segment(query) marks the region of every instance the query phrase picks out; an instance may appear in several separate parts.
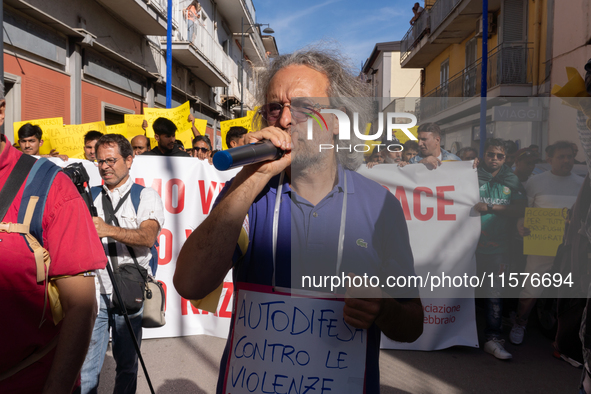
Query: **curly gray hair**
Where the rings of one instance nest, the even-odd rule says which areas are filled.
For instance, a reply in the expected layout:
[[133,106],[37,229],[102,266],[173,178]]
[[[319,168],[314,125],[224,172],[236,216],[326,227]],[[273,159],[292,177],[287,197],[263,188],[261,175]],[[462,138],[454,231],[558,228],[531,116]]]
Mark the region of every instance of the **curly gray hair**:
[[[354,112],[359,114],[359,121],[362,126],[371,122],[372,105],[367,85],[354,76],[352,68],[348,66],[348,61],[335,50],[305,49],[276,57],[265,71],[260,75],[257,93],[257,99],[258,105],[264,105],[266,101],[266,96],[271,80],[279,70],[294,65],[304,65],[324,74],[328,78],[329,84],[327,94],[331,100],[331,107],[336,108],[345,108],[349,119],[353,119]],[[339,136],[335,136],[335,144],[342,148],[337,151],[337,159],[344,168],[355,171],[363,162],[363,156],[349,147],[365,143],[351,131],[351,139],[346,141],[337,140]],[[259,121],[266,124],[259,112],[253,121],[255,124]]]

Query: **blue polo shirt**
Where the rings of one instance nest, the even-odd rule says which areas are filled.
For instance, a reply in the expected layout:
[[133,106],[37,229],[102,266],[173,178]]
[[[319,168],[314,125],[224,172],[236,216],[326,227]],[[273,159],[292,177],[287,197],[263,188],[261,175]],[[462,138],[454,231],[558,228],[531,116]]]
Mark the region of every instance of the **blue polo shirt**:
[[[335,275],[339,232],[344,192],[343,176],[347,176],[347,192],[348,196],[343,257],[341,271],[347,273],[378,275],[384,280],[387,275],[414,275],[414,266],[406,222],[400,203],[387,189],[355,172],[344,170],[339,165],[337,185],[315,206],[291,191],[289,180],[285,177],[282,189],[278,231],[275,280],[276,286],[290,288],[299,286],[301,275]],[[279,176],[275,176],[266,186],[252,204],[243,225],[241,237],[235,251],[233,277],[234,283],[243,282],[271,286],[273,271],[273,219]],[[368,331],[366,383],[366,393],[379,393],[379,360],[380,330],[375,324]],[[231,344],[230,335],[221,361],[217,392],[221,393]],[[410,299],[418,297],[418,289],[398,289],[392,296]],[[230,180],[217,198],[216,206],[231,185]],[[231,324],[233,328],[235,316],[233,312]]]

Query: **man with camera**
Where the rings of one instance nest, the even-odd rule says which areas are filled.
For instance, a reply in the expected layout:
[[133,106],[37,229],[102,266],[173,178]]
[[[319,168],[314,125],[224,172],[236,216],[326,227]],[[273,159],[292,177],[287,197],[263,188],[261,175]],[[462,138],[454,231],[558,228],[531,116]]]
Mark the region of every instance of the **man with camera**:
[[[98,217],[93,218],[95,226],[114,271],[136,268],[146,274],[151,275],[150,261],[152,257],[151,249],[164,222],[163,205],[160,196],[151,188],[142,188],[138,205],[134,198],[134,189],[142,187],[134,183],[128,174],[133,162],[133,151],[131,145],[123,136],[116,134],[108,134],[101,137],[96,143],[95,150],[100,175],[105,184],[94,199]],[[100,298],[99,313],[96,320],[89,349],[82,370],[82,393],[96,393],[103,362],[109,339],[109,327],[112,327],[112,351],[117,365],[114,393],[136,393],[138,358],[134,348],[133,339],[119,308],[107,270],[99,270]],[[128,313],[138,345],[141,344],[143,303],[138,301],[137,310],[128,308]],[[118,282],[120,290],[123,286]]]

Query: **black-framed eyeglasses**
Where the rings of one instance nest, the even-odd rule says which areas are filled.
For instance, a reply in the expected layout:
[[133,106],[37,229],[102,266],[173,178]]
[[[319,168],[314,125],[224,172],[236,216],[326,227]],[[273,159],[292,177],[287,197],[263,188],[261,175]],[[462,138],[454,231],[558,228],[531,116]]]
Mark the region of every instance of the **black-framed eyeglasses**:
[[502,153],[486,152],[487,157],[492,159],[496,157],[498,160],[502,160],[505,159],[506,155]]
[[261,115],[268,123],[273,124],[280,118],[284,108],[289,108],[293,120],[299,123],[306,121],[312,114],[322,108],[328,108],[327,106],[323,106],[319,104],[314,104],[307,102],[301,102],[295,101],[292,103],[284,104],[277,102],[268,103],[262,106],[259,111]]
[[115,164],[120,158],[106,158],[108,159],[101,160],[97,160],[98,166],[100,167],[104,164],[106,163],[108,167],[113,167]]
[[195,147],[193,148],[195,152],[200,151],[203,153],[206,153],[210,151],[208,148],[202,147]]

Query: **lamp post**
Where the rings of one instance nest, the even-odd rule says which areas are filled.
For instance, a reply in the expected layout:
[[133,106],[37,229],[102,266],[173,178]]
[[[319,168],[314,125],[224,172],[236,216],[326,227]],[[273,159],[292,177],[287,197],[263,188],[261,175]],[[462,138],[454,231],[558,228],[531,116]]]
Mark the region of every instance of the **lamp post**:
[[263,24],[257,23],[250,25],[246,32],[244,30],[244,19],[242,16],[241,21],[241,57],[240,66],[241,64],[240,71],[240,88],[241,92],[240,105],[240,117],[244,117],[244,103],[243,105],[244,97],[244,85],[243,87],[244,77],[244,35],[249,33],[253,29],[257,27],[264,26],[268,26],[262,32],[269,34],[273,34],[274,30],[269,27],[269,24]]

